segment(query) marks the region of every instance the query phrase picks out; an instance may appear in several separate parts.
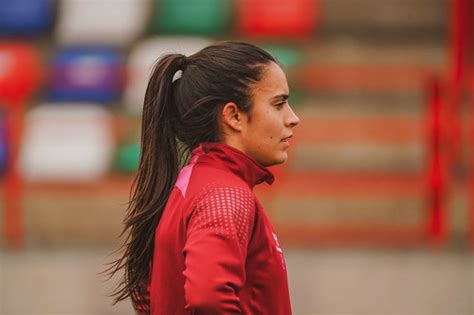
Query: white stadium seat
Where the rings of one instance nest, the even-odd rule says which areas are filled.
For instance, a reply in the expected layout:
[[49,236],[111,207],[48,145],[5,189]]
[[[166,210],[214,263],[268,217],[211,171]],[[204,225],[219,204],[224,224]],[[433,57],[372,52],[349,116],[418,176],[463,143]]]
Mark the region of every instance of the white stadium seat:
[[190,55],[209,45],[213,42],[208,39],[196,37],[155,37],[138,44],[130,54],[128,68],[128,80],[125,92],[125,102],[128,109],[134,113],[141,113],[146,87],[153,67],[157,60],[163,55],[167,53],[181,53],[186,55]]
[[21,156],[21,163],[23,175],[27,180],[84,181],[90,181],[95,180],[102,176],[108,171],[113,152],[113,138],[110,118],[109,114],[105,109],[93,104],[67,103],[57,103],[37,106],[28,113],[25,122],[25,132],[22,145]]
[[60,2],[58,13],[58,21],[56,25],[56,36],[58,41],[62,44],[86,44],[109,45],[123,46],[129,44],[142,34],[148,22],[148,17],[151,4],[149,0],[68,0]]

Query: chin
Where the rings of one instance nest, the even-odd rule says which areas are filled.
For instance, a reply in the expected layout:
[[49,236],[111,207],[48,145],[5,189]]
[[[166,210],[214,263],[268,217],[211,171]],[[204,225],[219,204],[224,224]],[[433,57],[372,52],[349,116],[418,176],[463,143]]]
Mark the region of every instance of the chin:
[[286,152],[283,153],[268,159],[262,162],[260,162],[261,164],[267,167],[282,164],[286,162],[288,158],[288,156]]

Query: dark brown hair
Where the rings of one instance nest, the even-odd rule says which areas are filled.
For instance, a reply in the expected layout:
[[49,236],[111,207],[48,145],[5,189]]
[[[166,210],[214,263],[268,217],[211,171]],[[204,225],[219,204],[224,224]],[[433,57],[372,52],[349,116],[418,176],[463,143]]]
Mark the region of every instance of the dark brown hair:
[[141,140],[141,156],[138,170],[131,189],[131,195],[124,221],[124,228],[120,236],[127,235],[124,243],[120,249],[122,255],[105,271],[111,277],[120,270],[124,270],[124,276],[113,293],[115,303],[130,297],[135,306],[149,311],[149,301],[144,300],[150,275],[154,246],[155,230],[158,224],[180,169],[185,164],[190,151],[200,143],[222,141],[217,114],[227,102],[235,102],[241,111],[249,112],[252,105],[251,86],[261,80],[265,65],[276,61],[270,54],[251,44],[234,41],[225,41],[213,44],[188,57],[180,54],[168,54],[161,58],[154,67],[146,92],[143,109]]

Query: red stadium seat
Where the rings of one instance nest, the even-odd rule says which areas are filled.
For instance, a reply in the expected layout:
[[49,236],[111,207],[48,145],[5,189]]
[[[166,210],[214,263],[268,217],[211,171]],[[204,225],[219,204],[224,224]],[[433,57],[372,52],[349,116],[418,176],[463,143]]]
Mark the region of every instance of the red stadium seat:
[[5,106],[19,105],[38,87],[41,73],[41,65],[38,52],[33,46],[21,43],[0,42],[0,102]]
[[239,0],[237,3],[237,31],[247,37],[291,38],[304,38],[312,35],[315,29],[319,15],[319,0]]

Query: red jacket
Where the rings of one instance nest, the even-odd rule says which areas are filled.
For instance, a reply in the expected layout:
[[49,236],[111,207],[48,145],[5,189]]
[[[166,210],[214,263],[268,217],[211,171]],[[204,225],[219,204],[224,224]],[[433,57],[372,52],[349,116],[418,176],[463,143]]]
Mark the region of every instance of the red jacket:
[[204,314],[251,314],[286,315],[291,314],[291,309],[285,264],[282,250],[268,218],[252,190],[255,185],[265,181],[270,184],[274,181],[273,176],[267,169],[250,157],[238,150],[223,143],[204,143],[195,149],[190,163],[181,170],[156,231],[151,279],[149,286],[151,314],[156,315]]

